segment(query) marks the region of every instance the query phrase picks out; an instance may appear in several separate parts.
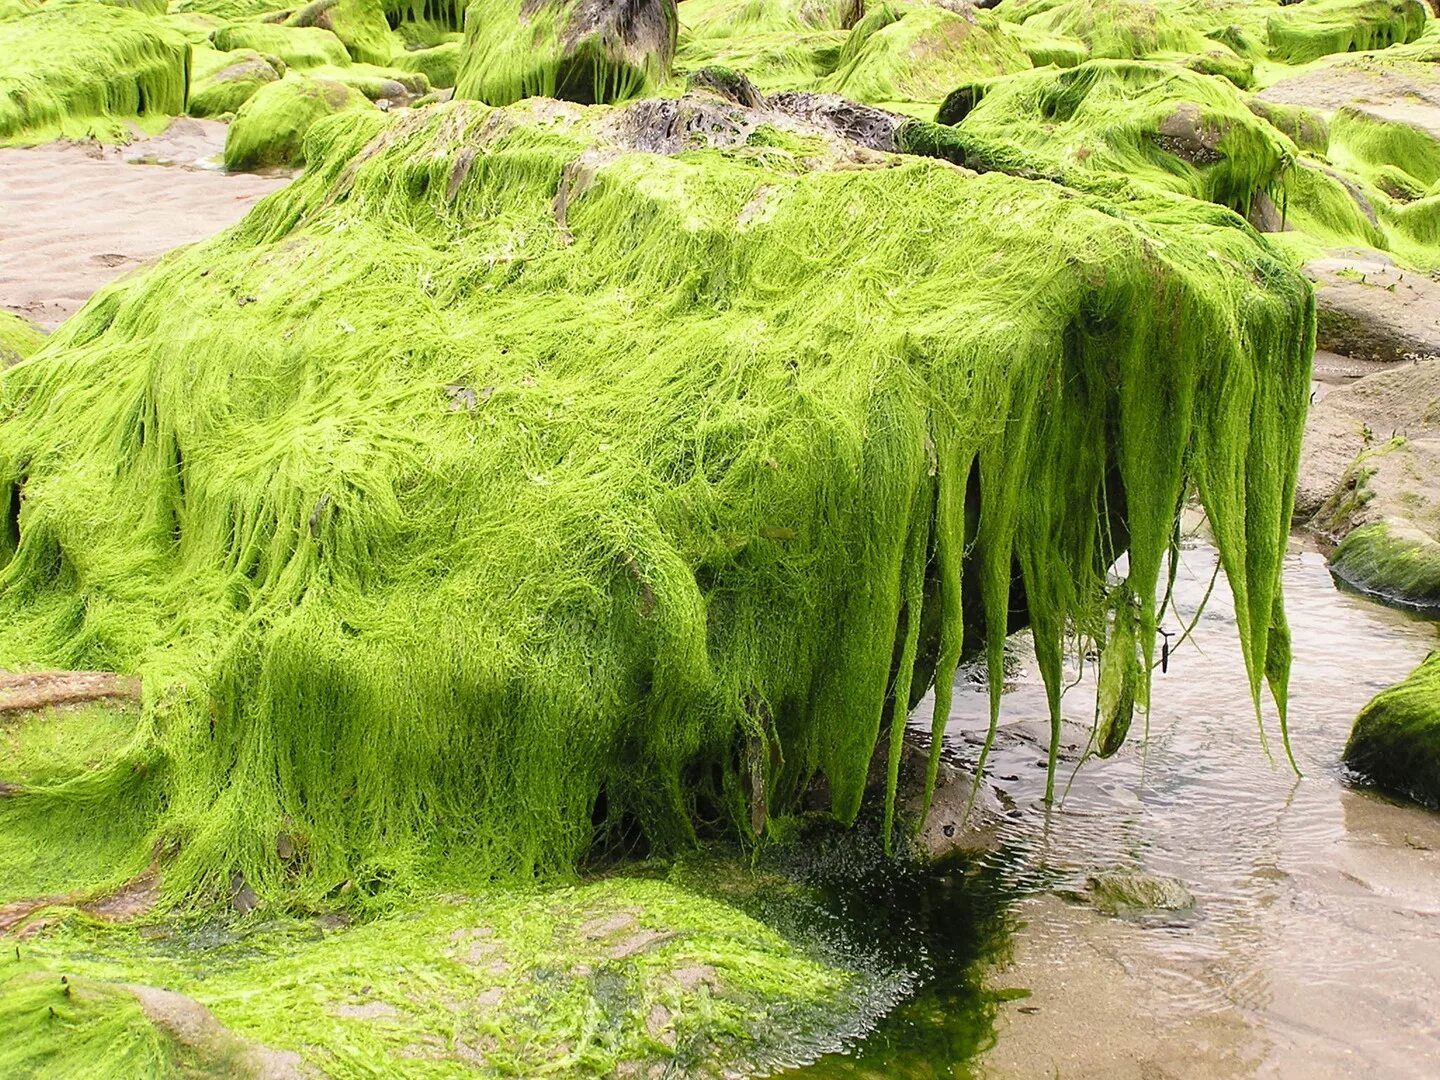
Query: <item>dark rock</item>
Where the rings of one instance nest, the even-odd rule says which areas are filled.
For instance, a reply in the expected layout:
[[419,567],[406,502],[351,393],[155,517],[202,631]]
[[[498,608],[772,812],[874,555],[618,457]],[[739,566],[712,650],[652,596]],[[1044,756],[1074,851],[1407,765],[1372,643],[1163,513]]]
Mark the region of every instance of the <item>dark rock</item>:
[[687,91],[709,91],[737,105],[757,109],[765,107],[765,98],[752,81],[742,72],[719,66],[707,66],[689,74],[686,85]]

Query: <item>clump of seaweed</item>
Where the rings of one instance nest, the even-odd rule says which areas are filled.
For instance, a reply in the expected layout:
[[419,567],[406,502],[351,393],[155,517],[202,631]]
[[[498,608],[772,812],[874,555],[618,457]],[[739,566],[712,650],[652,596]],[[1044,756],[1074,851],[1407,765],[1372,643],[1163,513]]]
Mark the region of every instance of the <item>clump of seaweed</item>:
[[184,38],[137,11],[104,4],[77,3],[51,6],[0,19],[0,144],[37,143],[60,137],[81,138],[99,136],[113,140],[125,137],[125,120],[149,125],[185,113],[190,74],[190,46]]
[[1268,678],[1283,718],[1289,647],[1279,587],[1315,325],[1311,289],[1229,210],[1167,194],[1116,205],[1051,184],[871,152],[708,97],[597,110],[545,101],[503,110],[458,100],[394,119],[370,109],[319,120],[305,137],[306,172],[229,232],[106,289],[31,358],[0,377],[0,488],[18,512],[0,555],[0,663],[134,671],[145,679],[143,723],[114,759],[26,791],[27,815],[113,803],[152,823],[140,848],[164,853],[166,894],[202,904],[244,888],[305,903],[362,902],[431,881],[563,875],[597,842],[671,852],[709,834],[761,835],[823,775],[837,820],[856,819],[875,747],[889,733],[891,789],[908,707],[933,677],[941,729],[961,652],[985,650],[996,712],[1013,596],[1023,596],[1057,723],[1063,647],[1074,636],[1100,651],[1100,748],[1112,752],[1147,699],[1159,581],[1187,490],[1205,503],[1231,587],[1252,690]]

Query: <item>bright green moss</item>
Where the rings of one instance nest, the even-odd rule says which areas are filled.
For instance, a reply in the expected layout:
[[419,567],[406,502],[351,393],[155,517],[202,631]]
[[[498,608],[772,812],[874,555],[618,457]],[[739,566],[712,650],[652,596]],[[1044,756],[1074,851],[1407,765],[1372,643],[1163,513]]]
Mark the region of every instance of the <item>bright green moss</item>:
[[398,45],[390,31],[381,0],[313,0],[292,14],[285,25],[296,27],[319,27],[331,31],[344,45],[351,57],[358,62],[383,66],[388,64]]
[[133,11],[101,4],[75,4],[34,12],[0,22],[0,143],[40,142],[62,136],[78,138],[93,136],[113,141],[127,138],[126,120],[148,123],[185,112],[189,81],[189,45],[184,38]]
[[307,74],[318,80],[337,83],[357,91],[370,101],[389,100],[402,102],[425,95],[431,91],[431,84],[423,73],[377,67],[366,64],[357,63],[338,68],[314,68]]
[[1440,652],[1433,652],[1406,680],[1378,695],[1358,716],[1344,751],[1345,762],[1366,781],[1434,808],[1440,807]]
[[1001,32],[992,16],[982,13],[960,14],[930,3],[890,0],[873,8],[852,30],[841,54],[841,67],[821,87],[862,103],[937,104],[956,86],[980,78],[998,76],[1030,68],[1030,60],[1015,42]]
[[246,100],[228,130],[224,153],[225,167],[230,170],[247,171],[269,168],[298,168],[304,164],[304,137],[318,119],[343,111],[369,107],[367,100],[359,90],[330,79],[289,74],[284,79],[262,86]]
[[[1056,687],[1064,634],[1109,640],[1105,662],[1143,703],[1154,630],[1153,598],[1183,492],[1193,483],[1207,507],[1232,588],[1252,687],[1268,675],[1283,696],[1286,645],[1278,591],[1314,338],[1311,288],[1227,210],[1170,195],[1116,206],[1054,186],[909,157],[857,169],[851,148],[823,143],[802,157],[726,135],[710,98],[591,110],[549,102],[507,111],[459,101],[388,120],[373,109],[318,122],[305,141],[306,172],[233,230],[102,292],[43,353],[0,380],[0,485],[24,485],[18,547],[0,573],[0,660],[142,672],[151,704],[149,738],[130,750],[161,783],[168,894],[194,901],[223,896],[237,870],[264,896],[320,899],[352,881],[361,893],[412,889],[426,875],[561,874],[607,836],[642,837],[657,852],[688,846],[700,827],[749,836],[758,798],[771,817],[789,814],[818,773],[826,776],[836,818],[856,818],[878,736],[906,719],[887,703],[896,651],[915,656],[923,604],[940,604],[937,684],[948,687],[963,645],[963,592],[989,613],[988,652],[1001,664],[1014,562],[1022,565],[1044,676]],[[1102,501],[1108,482],[1124,485],[1130,563],[1124,584],[1106,583],[1115,548]],[[635,152],[618,133],[695,132],[679,156]],[[305,838],[298,866],[276,858],[279,833]],[[984,509],[970,531],[964,509],[974,473]],[[942,587],[921,588],[932,559]]]
[[1271,54],[1276,59],[1289,64],[1303,64],[1329,54],[1379,49],[1411,42],[1418,38],[1426,26],[1427,12],[1422,0],[1307,0],[1303,3],[1280,8],[1268,16],[1267,29]]
[[201,117],[217,116],[235,112],[260,88],[283,77],[286,65],[279,58],[263,56],[251,49],[243,49],[222,53],[212,49],[197,46],[192,49],[193,83],[189,106],[190,115]]
[[1347,534],[1331,557],[1330,569],[1335,576],[1350,586],[1400,606],[1440,611],[1440,541],[1414,526],[1399,522],[1379,521],[1361,527]]
[[1273,103],[1257,97],[1251,97],[1247,102],[1253,112],[1292,140],[1300,150],[1323,156],[1329,149],[1329,124],[1324,115],[1318,111],[1302,106]]
[[466,26],[465,53],[456,85],[456,96],[504,106],[531,96],[557,97],[584,103],[621,102],[652,90],[667,81],[676,43],[677,28],[673,8],[666,5],[639,6],[664,24],[651,25],[635,19],[628,40],[609,34],[606,29],[573,31],[571,20],[581,6],[576,0],[546,0],[528,7],[523,0],[496,0],[481,7],[472,7]]
[[464,53],[460,41],[449,41],[432,47],[410,51],[399,51],[392,56],[389,66],[396,70],[424,75],[431,86],[439,88],[447,88],[456,86],[460,64]]
[[45,333],[23,318],[8,311],[0,310],[0,370],[29,356],[40,348],[45,339]]
[[1166,64],[1104,60],[1061,71],[1046,68],[962,90],[940,110],[941,121],[962,114],[954,134],[971,166],[1049,177],[1075,187],[1122,197],[1137,191],[1169,190],[1246,212],[1258,192],[1277,192],[1297,150],[1287,138],[1252,113],[1241,93],[1228,83]]
[[300,70],[325,66],[334,67],[348,65],[350,58],[343,42],[331,31],[318,27],[296,27],[273,24],[241,23],[228,25],[215,32],[212,39],[216,49],[224,52],[248,49],[283,60],[288,67]]
[[1092,58],[1141,59],[1161,53],[1188,54],[1203,52],[1215,45],[1198,28],[1194,14],[1172,2],[1145,0],[1060,0],[1056,2],[1017,4],[1009,8],[1010,17],[1019,19],[1032,31],[1081,42]]
[[1407,174],[1414,185],[1422,190],[1440,180],[1440,140],[1402,104],[1394,107],[1346,106],[1337,111],[1331,121],[1330,157],[1335,164],[1356,174],[1374,177],[1379,169],[1388,166]]

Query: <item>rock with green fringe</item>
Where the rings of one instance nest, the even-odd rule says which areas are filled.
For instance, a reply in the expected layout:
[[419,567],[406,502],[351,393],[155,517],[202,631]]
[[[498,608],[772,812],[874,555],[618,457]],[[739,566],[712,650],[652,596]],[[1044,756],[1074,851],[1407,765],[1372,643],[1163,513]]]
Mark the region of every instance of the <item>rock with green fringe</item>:
[[1376,696],[1357,717],[1344,752],[1345,763],[1365,781],[1433,808],[1440,808],[1440,652],[1433,652],[1406,680]]
[[280,80],[286,72],[285,62],[277,57],[268,57],[247,48],[223,53],[211,49],[197,47],[192,50],[193,66],[193,80],[189,105],[189,115],[200,117],[219,116],[236,111],[263,86]]
[[22,317],[7,311],[0,310],[0,370],[29,356],[40,348],[46,337],[45,332]]
[[318,120],[342,111],[370,108],[369,100],[359,90],[333,79],[317,78],[291,73],[282,79],[259,88],[241,107],[227,133],[223,158],[226,169],[234,171],[299,168],[305,164],[304,136]]
[[[66,324],[41,356],[0,377],[0,488],[21,511],[0,542],[0,664],[122,670],[145,680],[145,725],[116,757],[25,797],[34,823],[81,805],[139,825],[138,858],[165,851],[165,894],[203,903],[227,897],[237,874],[261,900],[401,894],[427,880],[564,874],[606,837],[662,853],[690,846],[700,828],[745,838],[792,813],[821,774],[835,819],[854,822],[881,732],[898,748],[911,703],[933,679],[941,730],[962,651],[1001,668],[1012,595],[1022,590],[1057,721],[1066,635],[1102,655],[1104,746],[1116,747],[1147,692],[1155,635],[1154,598],[1186,490],[1205,504],[1231,587],[1250,686],[1283,700],[1289,651],[1279,587],[1306,401],[1314,316],[1311,287],[1230,210],[1169,194],[1117,205],[1050,184],[869,150],[778,112],[746,109],[708,95],[596,109],[541,99],[506,110],[460,100],[392,117],[365,106],[317,121],[304,138],[305,173],[230,231],[107,288]],[[298,838],[299,861],[276,855],[278,834]],[[885,806],[893,808],[899,756],[891,760]],[[1130,555],[1123,581],[1109,572],[1123,547]]]
[[534,95],[587,103],[621,102],[655,89],[668,79],[679,27],[674,0],[497,0],[470,8],[466,24],[465,53],[456,84],[456,96],[504,106]]
[[151,128],[185,112],[189,82],[190,46],[183,37],[135,11],[100,4],[80,3],[43,8],[0,21],[0,144],[44,142],[59,137],[93,137],[122,142],[128,135],[128,121]]

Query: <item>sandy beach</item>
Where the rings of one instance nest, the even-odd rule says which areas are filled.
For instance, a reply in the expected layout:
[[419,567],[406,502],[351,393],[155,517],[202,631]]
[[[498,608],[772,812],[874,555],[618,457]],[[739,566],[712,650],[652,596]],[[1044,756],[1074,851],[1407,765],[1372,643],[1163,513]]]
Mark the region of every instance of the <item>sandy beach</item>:
[[23,149],[0,149],[0,307],[15,312],[47,330],[53,330],[106,283],[178,246],[204,239],[240,220],[259,199],[289,182],[284,176],[226,175],[214,163],[224,144],[224,124],[181,117],[160,136],[136,140],[123,147],[64,142]]

